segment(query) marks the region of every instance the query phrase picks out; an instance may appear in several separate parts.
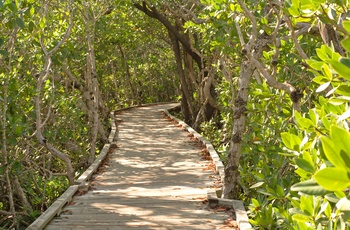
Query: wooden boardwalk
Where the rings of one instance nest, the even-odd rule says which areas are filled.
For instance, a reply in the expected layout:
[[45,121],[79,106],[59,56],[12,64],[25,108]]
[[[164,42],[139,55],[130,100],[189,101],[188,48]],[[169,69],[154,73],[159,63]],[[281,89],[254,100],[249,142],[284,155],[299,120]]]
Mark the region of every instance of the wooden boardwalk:
[[212,166],[210,161],[203,159],[201,146],[174,122],[166,119],[160,110],[171,108],[175,104],[168,104],[145,107],[141,107],[123,111],[116,117],[121,120],[118,126],[117,148],[108,155],[106,162],[96,175],[92,177],[90,189],[86,193],[78,192],[70,203],[64,207],[60,216],[55,218],[46,226],[46,230],[69,229],[160,229],[234,229],[224,224],[230,213],[222,210],[210,210],[205,202],[208,189],[215,187],[219,180],[219,175],[211,170]]

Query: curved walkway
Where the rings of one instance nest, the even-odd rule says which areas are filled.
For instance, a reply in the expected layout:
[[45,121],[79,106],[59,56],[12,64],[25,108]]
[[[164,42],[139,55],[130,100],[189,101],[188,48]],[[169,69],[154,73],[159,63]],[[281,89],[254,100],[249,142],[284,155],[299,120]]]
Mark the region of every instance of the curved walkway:
[[110,153],[104,166],[92,177],[90,190],[84,193],[79,192],[74,196],[72,202],[64,208],[60,216],[52,220],[46,228],[47,230],[66,229],[160,229],[228,229],[224,224],[225,220],[229,218],[229,214],[220,209],[215,211],[208,209],[205,201],[208,189],[215,187],[219,179],[219,175],[211,170],[210,162],[202,157],[202,146],[192,138],[175,123],[164,117],[161,110],[172,108],[174,104],[148,106],[122,111],[116,116],[119,121],[118,130],[117,147]]

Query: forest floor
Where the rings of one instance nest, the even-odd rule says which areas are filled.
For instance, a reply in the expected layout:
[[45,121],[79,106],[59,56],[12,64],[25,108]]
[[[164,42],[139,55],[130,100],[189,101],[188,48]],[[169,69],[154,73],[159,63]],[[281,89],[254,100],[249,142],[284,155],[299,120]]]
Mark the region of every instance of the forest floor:
[[60,216],[52,220],[46,229],[50,230],[65,229],[178,229],[236,229],[233,215],[234,211],[223,207],[209,208],[206,200],[208,189],[220,186],[219,175],[213,171],[212,163],[205,153],[201,144],[185,131],[175,122],[168,119],[163,115],[162,110],[171,108],[175,104],[165,104],[152,106],[135,108],[117,113],[118,127],[117,147],[108,156],[106,161],[92,179],[90,189],[86,192],[78,192],[73,198],[72,202],[66,206]]

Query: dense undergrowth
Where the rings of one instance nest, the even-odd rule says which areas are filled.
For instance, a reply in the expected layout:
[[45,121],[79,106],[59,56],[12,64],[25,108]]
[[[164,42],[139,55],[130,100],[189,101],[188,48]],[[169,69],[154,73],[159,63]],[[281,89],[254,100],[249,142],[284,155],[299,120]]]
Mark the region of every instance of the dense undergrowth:
[[[313,77],[312,84],[308,86],[308,94],[303,103],[301,112],[293,114],[288,97],[270,88],[265,84],[255,84],[251,89],[248,107],[248,124],[243,139],[244,144],[240,164],[240,169],[242,192],[240,196],[247,206],[251,223],[258,229],[350,229],[350,205],[349,193],[350,177],[350,168],[349,164],[350,156],[349,146],[350,140],[349,126],[350,78],[350,58],[343,57],[327,46],[323,46],[316,49],[318,56],[307,61],[312,68],[311,72]],[[213,143],[225,164],[229,146],[228,142],[233,121],[231,108],[226,106],[220,116],[201,125],[202,133]],[[343,43],[345,49],[349,52],[350,46],[345,39]]]

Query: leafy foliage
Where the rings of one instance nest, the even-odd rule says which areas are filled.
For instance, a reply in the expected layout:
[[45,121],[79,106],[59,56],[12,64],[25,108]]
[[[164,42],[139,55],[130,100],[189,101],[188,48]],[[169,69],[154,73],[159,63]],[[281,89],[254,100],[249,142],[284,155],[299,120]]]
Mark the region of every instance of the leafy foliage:
[[[153,102],[170,101],[177,97],[178,82],[174,77],[173,56],[166,44],[166,39],[162,40],[154,39],[158,36],[162,37],[164,32],[161,27],[142,15],[126,2],[114,1],[87,1],[86,5],[96,21],[94,29],[87,32],[92,27],[86,22],[87,18],[83,15],[84,7],[82,1],[0,1],[1,28],[0,37],[0,103],[1,107],[0,122],[1,146],[0,165],[0,228],[17,229],[24,229],[62,194],[69,185],[66,176],[66,163],[57,158],[36,139],[37,121],[37,114],[41,113],[41,128],[46,141],[71,159],[76,177],[88,167],[88,151],[93,147],[90,136],[93,129],[92,112],[87,103],[86,93],[90,96],[87,87],[87,36],[95,36],[94,43],[97,79],[100,90],[99,108],[100,122],[106,130],[109,125],[109,111],[126,106]],[[72,14],[73,26],[70,35],[51,57],[51,64],[41,88],[40,109],[36,110],[35,100],[38,95],[37,87],[39,74],[45,73],[42,68],[45,64],[45,50],[49,51],[60,42],[69,25],[69,18]],[[100,133],[96,145],[96,152],[103,144],[103,137]]]
[[[348,77],[350,72],[347,55],[340,55],[333,47],[325,45],[316,37],[310,34],[298,37],[298,43],[310,59],[305,60],[309,67],[308,72],[300,63],[300,57],[292,43],[281,40],[277,65],[278,81],[288,81],[301,88],[305,88],[306,97],[299,112],[291,110],[289,97],[283,92],[270,87],[257,76],[249,91],[250,98],[247,108],[247,128],[243,138],[242,157],[240,163],[241,182],[245,194],[241,196],[249,205],[251,223],[258,229],[345,229],[349,228],[348,208],[349,171],[348,167],[349,119],[348,104],[349,90]],[[249,35],[249,27],[246,23],[248,19],[240,15],[241,10],[240,5],[227,1],[201,1],[208,5],[207,12],[210,17],[211,29],[216,32],[207,33],[210,49],[217,50],[239,63],[242,59],[234,38],[238,36],[235,26],[235,22]],[[295,26],[298,23],[323,23],[337,27],[346,6],[344,2],[330,3],[323,1],[312,2],[308,1],[287,1],[285,14]],[[222,84],[217,89],[222,108],[219,121],[209,122],[202,126],[204,134],[214,143],[221,154],[222,160],[226,162],[229,136],[233,121],[230,101],[235,92],[234,80],[230,84]],[[270,34],[274,27],[273,20],[263,16],[266,4],[249,4],[249,9],[255,12],[254,16],[259,20],[259,28]],[[345,51],[349,51],[348,39],[345,34],[349,33],[348,21],[343,21],[344,29],[340,32],[343,37],[342,44]],[[262,61],[271,64],[275,57],[275,46],[269,51],[264,51]],[[239,75],[238,67],[232,69],[233,80]],[[287,32],[282,29],[277,32],[284,37]],[[331,6],[326,8],[324,4]]]
[[[350,185],[349,168],[349,151],[348,144],[350,140],[347,111],[349,102],[346,98],[346,91],[343,91],[343,87],[348,87],[348,80],[338,80],[344,76],[343,71],[339,71],[340,66],[343,70],[346,66],[341,66],[344,61],[342,57],[328,46],[323,46],[317,50],[319,61],[312,59],[309,62],[313,64],[317,74],[314,80],[320,86],[315,90],[320,93],[326,91],[326,98],[321,96],[316,104],[314,109],[311,109],[303,115],[296,116],[296,122],[300,130],[299,134],[303,139],[303,143],[296,144],[300,147],[299,156],[295,161],[302,158],[304,162],[297,164],[298,168],[296,171],[300,177],[301,182],[292,186],[291,189],[299,192],[300,198],[305,197],[311,198],[318,201],[319,207],[308,207],[314,214],[317,210],[317,215],[310,219],[310,213],[302,213],[302,218],[295,217],[296,213],[291,217],[300,225],[308,223],[315,227],[327,227],[327,229],[344,229],[349,228],[349,199],[347,193]],[[300,207],[294,205],[294,210],[297,209],[300,213]],[[283,143],[287,146],[288,139]],[[314,65],[318,63],[321,68]]]

